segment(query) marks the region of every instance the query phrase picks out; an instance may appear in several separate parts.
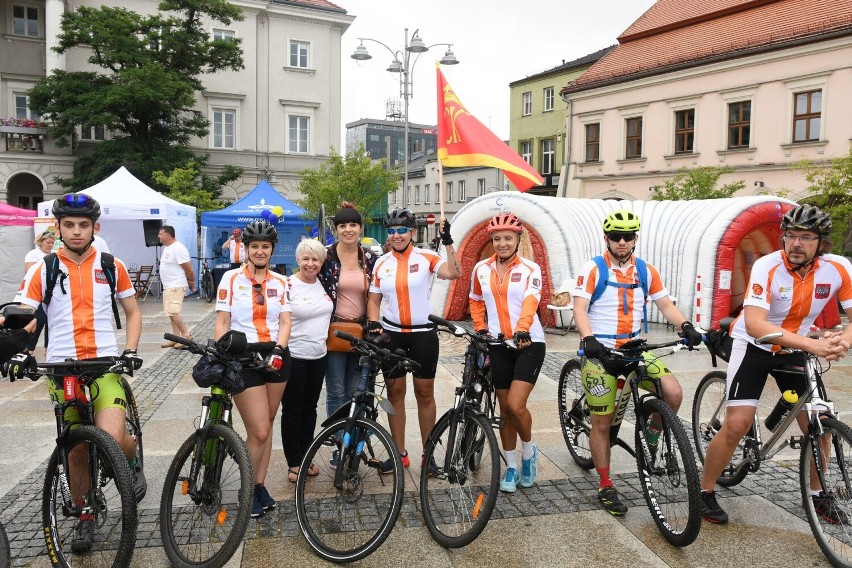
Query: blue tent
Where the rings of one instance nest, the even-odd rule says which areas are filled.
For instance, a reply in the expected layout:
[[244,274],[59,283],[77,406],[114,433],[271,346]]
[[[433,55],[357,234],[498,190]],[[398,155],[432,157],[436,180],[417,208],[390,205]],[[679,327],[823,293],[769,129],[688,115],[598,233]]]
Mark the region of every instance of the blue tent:
[[276,191],[267,181],[263,180],[242,199],[219,211],[205,212],[201,214],[202,236],[202,250],[205,257],[215,258],[214,265],[227,265],[228,261],[223,254],[221,247],[234,228],[243,228],[251,221],[261,219],[261,212],[279,206],[283,209],[283,214],[276,227],[279,237],[279,242],[275,249],[272,260],[273,264],[287,264],[288,270],[295,266],[295,249],[301,239],[308,234],[315,221],[305,218],[306,211],[288,200]]

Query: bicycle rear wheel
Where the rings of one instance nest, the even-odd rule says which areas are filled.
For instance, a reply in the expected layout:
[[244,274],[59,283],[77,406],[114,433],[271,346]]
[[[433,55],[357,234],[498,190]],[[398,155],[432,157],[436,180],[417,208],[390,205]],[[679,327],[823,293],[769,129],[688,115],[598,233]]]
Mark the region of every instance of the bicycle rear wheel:
[[[822,419],[823,434],[816,439],[830,442],[830,456],[826,457],[820,449],[821,443],[814,448],[809,436],[805,437],[800,456],[800,479],[803,504],[813,535],[825,555],[834,567],[852,567],[852,428],[834,418],[826,417]],[[816,458],[822,463],[823,485],[813,478],[812,468]],[[816,500],[811,497],[810,490],[812,480],[814,486],[821,486],[821,494]]]
[[10,547],[8,537],[2,524],[0,524],[0,568],[9,568],[11,563],[10,556]]
[[[126,378],[122,377],[122,385],[124,389],[127,405],[125,417],[125,425],[128,435],[136,441],[136,448],[135,453],[137,461],[136,467],[141,470],[144,466],[144,459],[141,422],[137,405],[136,400],[130,385]],[[141,501],[145,494],[137,497],[137,502]]]
[[[243,440],[230,427],[214,423],[200,441],[195,433],[186,440],[178,451],[167,473],[160,505],[160,523],[162,542],[167,555],[174,566],[181,568],[217,568],[223,566],[233,555],[243,538],[249,519],[253,488],[251,460]],[[192,483],[192,465],[197,447],[205,448],[205,455],[195,476],[197,494],[188,494]],[[216,445],[212,447],[208,442],[216,440]]]
[[214,281],[212,272],[210,270],[206,270],[202,275],[201,284],[201,291],[208,303],[211,303],[214,299],[215,295],[214,294]]
[[58,447],[53,453],[49,462],[43,490],[42,514],[43,530],[49,558],[53,566],[99,566],[116,568],[129,566],[135,547],[137,520],[137,509],[131,473],[123,453],[110,435],[97,427],[85,425],[71,431],[68,438],[69,469],[67,479],[73,495],[81,495],[85,514],[92,517],[81,521],[81,514],[68,514],[64,511],[61,479],[63,475],[59,468]]
[[581,365],[579,361],[572,359],[565,363],[560,374],[557,400],[560,423],[563,436],[567,446],[576,464],[580,467],[587,470],[593,468],[589,440],[589,433],[591,429],[588,406],[585,398],[581,372]]
[[[319,433],[309,447],[303,460],[296,483],[296,513],[301,530],[312,549],[324,559],[335,562],[351,562],[366,557],[377,549],[389,535],[400,513],[404,487],[404,480],[401,458],[390,435],[382,426],[366,418],[358,418],[350,432],[345,432],[347,417],[333,422]],[[390,459],[392,464],[391,473],[379,474],[379,465]],[[307,476],[309,466],[312,462],[321,470],[317,476]],[[340,486],[335,485],[338,467],[341,473]],[[347,445],[343,446],[341,440],[348,440]],[[333,459],[337,450],[339,458]]]
[[[465,407],[454,428],[451,428],[451,411],[444,415],[437,423],[429,437],[424,455],[425,459],[420,478],[420,501],[425,523],[435,541],[447,548],[457,548],[469,544],[481,533],[489,521],[497,498],[500,470],[499,451],[496,438],[489,421],[479,414]],[[433,460],[441,472],[430,472],[427,466]],[[446,450],[452,437],[453,453],[449,457]]]
[[[726,382],[727,374],[723,371],[712,371],[702,378],[695,392],[692,409],[692,429],[696,452],[703,465],[707,448],[712,439],[721,428],[725,418],[726,398]],[[716,481],[720,486],[729,487],[739,484],[746,476],[748,472],[748,467],[741,467],[736,472],[730,463],[723,471]],[[733,456],[744,455],[744,439],[739,442]]]
[[[702,522],[700,511],[700,481],[691,445],[686,432],[679,419],[668,405],[656,398],[647,398],[641,408],[643,420],[637,420],[635,441],[637,464],[645,498],[657,527],[666,539],[675,546],[687,546],[697,538]],[[645,431],[640,425],[648,422],[653,414],[658,414],[662,427],[656,450],[649,451],[650,463],[645,454],[649,449]]]

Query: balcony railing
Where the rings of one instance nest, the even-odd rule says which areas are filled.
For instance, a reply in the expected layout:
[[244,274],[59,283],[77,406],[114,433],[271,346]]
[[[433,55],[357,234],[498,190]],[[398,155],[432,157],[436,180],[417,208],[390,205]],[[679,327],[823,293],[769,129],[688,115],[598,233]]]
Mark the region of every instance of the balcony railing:
[[47,128],[12,126],[0,125],[0,133],[5,137],[5,147],[7,152],[24,152],[43,153],[44,142],[47,134]]

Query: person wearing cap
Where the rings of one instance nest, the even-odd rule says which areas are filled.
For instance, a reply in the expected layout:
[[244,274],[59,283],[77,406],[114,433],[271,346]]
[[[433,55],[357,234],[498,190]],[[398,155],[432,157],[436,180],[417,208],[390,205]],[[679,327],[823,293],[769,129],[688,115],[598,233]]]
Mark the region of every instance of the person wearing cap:
[[238,228],[234,228],[231,235],[222,245],[222,250],[226,255],[230,264],[231,269],[239,268],[246,260],[247,252],[243,239],[242,230]]

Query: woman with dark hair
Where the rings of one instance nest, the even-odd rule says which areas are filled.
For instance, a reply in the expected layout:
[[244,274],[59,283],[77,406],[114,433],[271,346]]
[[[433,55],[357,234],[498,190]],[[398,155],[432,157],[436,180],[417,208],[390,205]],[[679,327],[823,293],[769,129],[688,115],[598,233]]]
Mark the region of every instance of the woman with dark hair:
[[[331,321],[348,321],[366,324],[367,294],[374,264],[377,258],[373,252],[361,246],[361,236],[363,225],[362,217],[353,204],[345,202],[333,218],[337,241],[328,247],[328,253],[318,277],[334,305]],[[327,358],[326,383],[326,402],[328,415],[347,402],[352,395],[358,379],[357,370],[358,354],[350,352],[329,352]]]

